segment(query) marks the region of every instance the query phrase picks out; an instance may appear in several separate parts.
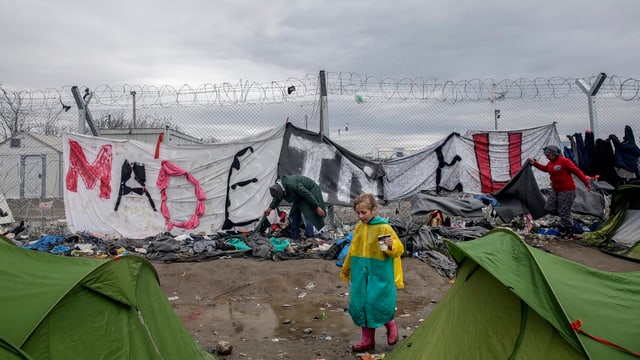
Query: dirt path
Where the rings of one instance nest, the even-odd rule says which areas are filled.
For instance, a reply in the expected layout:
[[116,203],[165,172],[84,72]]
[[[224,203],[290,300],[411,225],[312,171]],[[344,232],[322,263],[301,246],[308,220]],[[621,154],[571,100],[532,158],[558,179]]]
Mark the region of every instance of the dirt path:
[[[159,274],[162,288],[188,330],[205,349],[214,349],[219,340],[229,341],[234,347],[231,354],[220,359],[356,359],[349,345],[359,339],[359,330],[344,310],[348,304],[348,284],[339,280],[339,270],[334,261],[313,259],[278,261],[257,261],[253,259],[222,259],[205,262],[163,264],[153,263]],[[450,287],[448,279],[442,277],[429,265],[417,259],[403,258],[403,265],[406,287],[398,292],[397,321],[400,329],[401,341],[415,330]],[[542,247],[557,255],[601,270],[612,271],[640,271],[640,264],[608,255],[594,248],[582,246],[572,242],[551,240],[540,242]],[[376,332],[377,353],[389,352],[391,348],[386,344],[384,328]]]

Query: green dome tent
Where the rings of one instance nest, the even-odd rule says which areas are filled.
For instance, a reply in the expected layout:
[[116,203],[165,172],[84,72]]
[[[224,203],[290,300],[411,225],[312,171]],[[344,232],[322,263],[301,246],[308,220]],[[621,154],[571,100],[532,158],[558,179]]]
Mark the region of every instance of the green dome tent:
[[630,183],[616,187],[612,195],[611,212],[609,216],[595,231],[587,233],[583,236],[583,241],[592,245],[597,245],[600,249],[617,256],[623,257],[633,261],[640,261],[640,183]]
[[56,256],[18,247],[0,235],[0,308],[0,359],[48,359],[52,360],[85,359],[213,359],[214,357],[198,346],[176,315],[161,289],[156,271],[149,262],[139,256],[128,256],[107,260]]
[[595,270],[528,246],[518,235],[507,229],[496,229],[472,241],[446,244],[459,266],[455,283],[425,321],[397,348],[384,359],[546,359],[637,359],[640,348],[640,272],[617,273]]

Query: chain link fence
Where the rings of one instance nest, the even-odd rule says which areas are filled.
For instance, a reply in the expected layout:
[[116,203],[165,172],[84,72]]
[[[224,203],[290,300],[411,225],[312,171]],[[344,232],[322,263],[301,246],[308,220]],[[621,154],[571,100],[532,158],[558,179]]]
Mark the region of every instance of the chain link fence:
[[[590,129],[592,121],[596,138],[605,138],[611,134],[621,135],[625,125],[637,125],[640,82],[634,78],[607,77],[596,96],[592,97],[593,115],[590,119],[588,97],[576,83],[576,78],[525,79],[496,81],[492,79],[438,82],[434,79],[395,79],[346,73],[326,72],[326,96],[320,97],[320,76],[310,76],[262,84],[246,82],[175,87],[167,86],[99,86],[94,89],[81,88],[95,123],[100,127],[116,128],[169,126],[205,142],[225,142],[256,133],[289,121],[302,128],[322,132],[340,145],[362,155],[392,155],[388,148],[403,148],[408,151],[420,149],[454,132],[463,133],[467,130],[507,130],[534,127],[555,122],[561,137]],[[20,99],[19,129],[47,134],[58,135],[64,131],[79,131],[79,118],[70,87],[37,91],[5,91]],[[9,108],[8,99],[1,99],[0,110],[5,114]],[[592,86],[595,76],[584,80]],[[10,135],[4,123],[4,137]]]
[[[266,83],[240,81],[236,83],[206,84],[195,87],[102,85],[93,89],[79,88],[96,126],[100,128],[169,128],[191,136],[194,142],[228,142],[278,126],[288,121],[299,127],[322,133],[341,146],[368,158],[382,160],[410,154],[444,138],[452,132],[463,134],[468,130],[510,130],[528,128],[555,123],[562,141],[576,133],[593,130],[596,138],[606,138],[611,134],[623,137],[625,124],[637,129],[640,106],[640,81],[631,77],[609,76],[600,85],[597,94],[589,97],[578,84],[579,79],[557,77],[542,79],[440,81],[423,78],[385,78],[354,73],[320,72],[320,74]],[[27,91],[16,91],[1,88],[3,93],[0,105],[3,122],[1,137],[8,138],[16,129],[57,136],[66,131],[89,132],[80,116],[70,87]],[[596,75],[581,79],[584,85],[594,88],[601,77]]]

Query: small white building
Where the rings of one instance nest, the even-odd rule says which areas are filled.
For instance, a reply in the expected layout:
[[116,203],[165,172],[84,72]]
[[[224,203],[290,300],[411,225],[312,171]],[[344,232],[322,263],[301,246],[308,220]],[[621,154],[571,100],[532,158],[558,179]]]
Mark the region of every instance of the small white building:
[[62,139],[58,137],[26,132],[22,132],[12,137],[0,142],[0,192],[8,199],[31,199],[62,198],[63,194],[62,183],[62,170],[63,166],[62,155]]

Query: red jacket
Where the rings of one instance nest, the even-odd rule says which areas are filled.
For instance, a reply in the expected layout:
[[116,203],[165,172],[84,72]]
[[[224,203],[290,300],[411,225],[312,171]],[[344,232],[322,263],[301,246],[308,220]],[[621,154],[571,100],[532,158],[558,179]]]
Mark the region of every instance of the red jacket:
[[536,161],[532,164],[540,170],[549,173],[552,189],[557,192],[569,191],[577,189],[573,179],[572,174],[575,174],[588,188],[590,185],[589,180],[585,175],[570,159],[560,156],[549,162],[544,166]]

